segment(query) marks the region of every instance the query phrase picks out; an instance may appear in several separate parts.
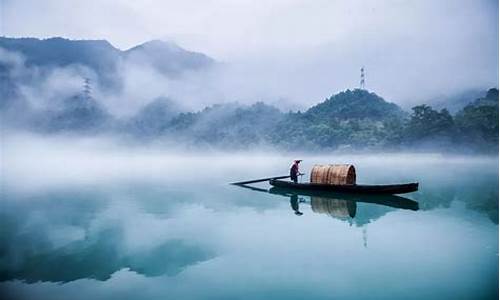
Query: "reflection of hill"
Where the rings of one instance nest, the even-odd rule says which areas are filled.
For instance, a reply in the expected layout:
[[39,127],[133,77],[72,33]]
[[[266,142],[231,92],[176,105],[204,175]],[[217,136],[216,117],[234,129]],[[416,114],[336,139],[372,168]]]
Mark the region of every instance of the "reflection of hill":
[[[16,197],[17,201],[5,200],[0,211],[0,281],[19,279],[28,282],[44,281],[59,282],[66,282],[84,278],[107,280],[114,273],[125,268],[146,276],[174,275],[180,272],[186,267],[211,258],[214,254],[200,246],[185,240],[175,239],[157,242],[156,246],[131,251],[125,244],[126,238],[123,231],[124,224],[113,221],[103,227],[95,228],[95,224],[101,222],[101,218],[110,204],[109,195],[93,191],[76,190],[69,192],[53,192],[38,196],[34,199],[29,199]],[[164,201],[164,192],[149,189],[149,193],[138,192],[142,197],[138,207],[141,213],[149,213],[146,209],[154,210],[149,205],[157,207],[154,211],[163,217],[171,211],[172,201]]]
[[352,223],[358,226],[362,226],[363,225],[368,224],[382,217],[390,212],[396,211],[396,209],[391,207],[380,205],[375,205],[367,203],[358,203],[356,217],[352,219]]
[[466,201],[466,208],[477,211],[486,214],[493,223],[499,224],[499,202],[498,193],[491,191],[486,193],[476,202]]
[[[356,201],[333,199],[321,199],[321,202],[317,202],[317,198],[311,198],[311,207],[313,212],[325,214],[333,218],[343,220],[355,225],[360,226],[370,223],[380,218],[391,211],[395,211],[396,209],[388,206],[380,205],[375,205],[371,203],[355,202]],[[319,203],[321,208],[317,208]]]
[[123,244],[124,239],[123,234],[120,230],[113,228],[101,231],[97,235],[74,242],[60,248],[39,253],[33,253],[27,256],[7,257],[7,262],[3,264],[0,274],[0,281],[18,279],[30,282],[42,281],[61,282],[67,282],[84,278],[89,278],[99,280],[108,280],[114,272],[127,268],[145,276],[175,275],[188,266],[211,258],[212,254],[201,248],[180,240],[169,240],[150,250],[128,253]]
[[[498,198],[498,176],[475,182],[467,182],[455,181],[451,183],[430,183],[426,185],[426,189],[415,194],[414,198],[418,200],[421,210],[430,210],[438,208],[446,208],[450,207],[453,201],[463,202],[468,209],[487,215],[493,223],[498,224],[498,213],[499,209]],[[472,174],[465,178],[474,178]]]

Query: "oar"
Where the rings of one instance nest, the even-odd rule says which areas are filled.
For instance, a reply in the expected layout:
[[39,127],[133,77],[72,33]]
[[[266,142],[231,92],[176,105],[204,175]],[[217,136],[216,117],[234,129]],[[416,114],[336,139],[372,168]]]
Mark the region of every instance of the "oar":
[[230,184],[236,185],[240,185],[254,183],[258,182],[267,181],[273,179],[281,179],[288,178],[291,176],[287,175],[289,176],[281,176],[265,178],[252,180],[247,181],[235,182]]

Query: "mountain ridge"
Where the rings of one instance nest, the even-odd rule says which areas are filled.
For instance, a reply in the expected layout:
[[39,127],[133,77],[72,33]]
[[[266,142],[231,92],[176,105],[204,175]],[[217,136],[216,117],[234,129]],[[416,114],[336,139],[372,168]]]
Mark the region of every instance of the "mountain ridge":
[[50,67],[63,67],[71,65],[81,65],[86,66],[93,70],[102,78],[106,79],[108,83],[112,81],[111,77],[115,75],[118,69],[118,65],[121,61],[140,56],[140,61],[147,64],[168,76],[175,76],[185,71],[207,68],[216,63],[216,61],[204,54],[187,50],[170,41],[166,42],[159,40],[148,41],[126,50],[120,50],[106,40],[73,40],[60,37],[54,37],[45,39],[31,38],[13,38],[1,36],[0,41],[0,48],[19,53],[24,56],[27,66]]

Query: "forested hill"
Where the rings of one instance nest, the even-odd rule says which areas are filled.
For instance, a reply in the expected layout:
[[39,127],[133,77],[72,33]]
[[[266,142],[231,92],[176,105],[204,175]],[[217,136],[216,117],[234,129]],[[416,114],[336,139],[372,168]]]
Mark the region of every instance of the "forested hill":
[[[287,112],[261,102],[250,105],[241,105],[237,103],[216,104],[195,112],[184,111],[176,105],[176,100],[158,96],[128,119],[118,119],[105,109],[98,93],[93,96],[91,88],[80,91],[76,89],[63,93],[26,93],[26,87],[36,88],[44,76],[62,67],[72,66],[79,69],[78,79],[86,76],[88,70],[97,77],[93,82],[100,87],[108,90],[106,95],[118,95],[113,87],[123,85],[123,79],[118,68],[123,61],[153,68],[164,76],[158,77],[182,80],[182,72],[208,68],[216,62],[202,53],[190,52],[170,42],[151,41],[124,51],[115,48],[106,41],[75,41],[59,38],[42,40],[36,39],[16,39],[0,37],[0,110],[3,127],[49,133],[73,132],[79,135],[104,134],[121,135],[140,142],[164,140],[199,147],[215,147],[225,149],[250,149],[265,145],[287,150],[309,151],[354,150],[400,150],[423,151],[429,150],[498,153],[498,89],[494,88],[466,101],[461,97],[459,103],[469,103],[463,107],[454,106],[454,115],[446,109],[437,110],[425,104],[413,107],[411,111],[404,111],[398,106],[369,91],[358,89],[342,91],[303,111]],[[44,101],[44,105],[32,104],[40,94]],[[124,99],[123,105],[136,99]]]
[[[236,147],[249,147],[262,144],[273,145],[290,150],[297,149],[336,149],[340,147],[350,147],[385,146],[389,145],[388,137],[394,136],[393,131],[401,126],[408,114],[395,104],[387,102],[376,94],[357,89],[352,91],[347,90],[337,94],[304,112],[295,112],[283,113],[278,109],[261,102],[248,106],[244,106],[234,103],[215,105],[194,113],[184,113],[174,116],[170,113],[173,107],[172,103],[156,101],[140,112],[140,123],[135,118],[133,125],[128,127],[130,132],[141,132],[141,136],[154,137],[163,136],[173,139],[180,139],[184,142],[189,142]],[[163,118],[158,117],[158,111],[166,111]],[[149,107],[154,106],[154,111]],[[143,113],[150,111],[147,115]]]
[[323,150],[391,150],[481,152],[496,153],[498,149],[498,89],[491,89],[478,99],[471,99],[470,104],[452,116],[446,109],[434,110],[430,105],[415,106],[410,113],[403,111],[398,105],[386,101],[376,94],[357,89],[343,91],[305,111],[283,113],[279,109],[261,102],[246,106],[235,103],[214,105],[197,112],[176,113],[174,103],[167,101],[156,101],[139,113],[126,127],[128,132],[141,138],[174,140],[201,147],[205,146],[244,149],[266,145],[294,151]]
[[[88,98],[83,95],[76,95],[66,100],[58,111],[29,112],[28,108],[17,126],[44,133],[73,132],[86,135],[103,133],[124,135],[141,142],[164,140],[193,146],[198,148],[209,147],[228,149],[249,149],[265,145],[293,151],[358,150],[429,150],[496,153],[498,146],[498,89],[491,89],[478,99],[471,99],[471,103],[452,116],[445,108],[438,111],[427,105],[420,105],[413,108],[410,114],[399,107],[368,91],[355,89],[343,91],[304,111],[285,113],[274,107],[261,102],[249,106],[233,103],[213,105],[197,112],[182,112],[169,98],[158,98],[127,120],[117,120],[103,108],[98,99]],[[9,116],[9,109],[3,108],[2,113],[5,120],[21,118]]]
[[356,89],[354,90],[348,90],[339,93],[312,107],[305,112],[307,114],[319,120],[326,120],[334,118],[340,120],[355,120],[366,119],[376,121],[380,121],[395,118],[400,118],[405,116],[404,112],[400,107],[393,103],[386,102],[385,100],[374,93],[371,93],[365,90]]

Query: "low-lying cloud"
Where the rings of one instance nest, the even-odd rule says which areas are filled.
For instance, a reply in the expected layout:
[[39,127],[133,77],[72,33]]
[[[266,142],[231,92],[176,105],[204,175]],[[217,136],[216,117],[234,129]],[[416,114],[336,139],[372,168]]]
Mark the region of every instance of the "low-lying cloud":
[[[209,104],[229,101],[252,102],[263,100],[285,108],[306,108],[341,90],[358,87],[360,66],[365,66],[367,74],[367,88],[394,102],[407,108],[430,99],[447,95],[459,94],[465,90],[490,88],[498,85],[498,2],[489,0],[444,2],[428,1],[351,1],[347,2],[327,1],[275,1],[263,5],[248,1],[236,5],[228,0],[215,3],[150,1],[149,5],[126,3],[117,0],[89,1],[76,6],[53,0],[43,2],[43,17],[37,7],[38,1],[5,1],[3,14],[5,33],[11,36],[34,36],[38,37],[61,36],[79,39],[104,38],[124,49],[154,38],[166,38],[176,41],[188,49],[203,52],[222,62],[216,71],[205,73],[196,72],[174,80],[166,78],[146,67],[125,65],[119,70],[125,83],[121,94],[99,95],[109,108],[119,114],[127,114],[154,97],[163,96],[174,98],[188,108],[199,108]],[[45,22],[25,22],[42,18]],[[107,12],[113,6],[113,15]]]

